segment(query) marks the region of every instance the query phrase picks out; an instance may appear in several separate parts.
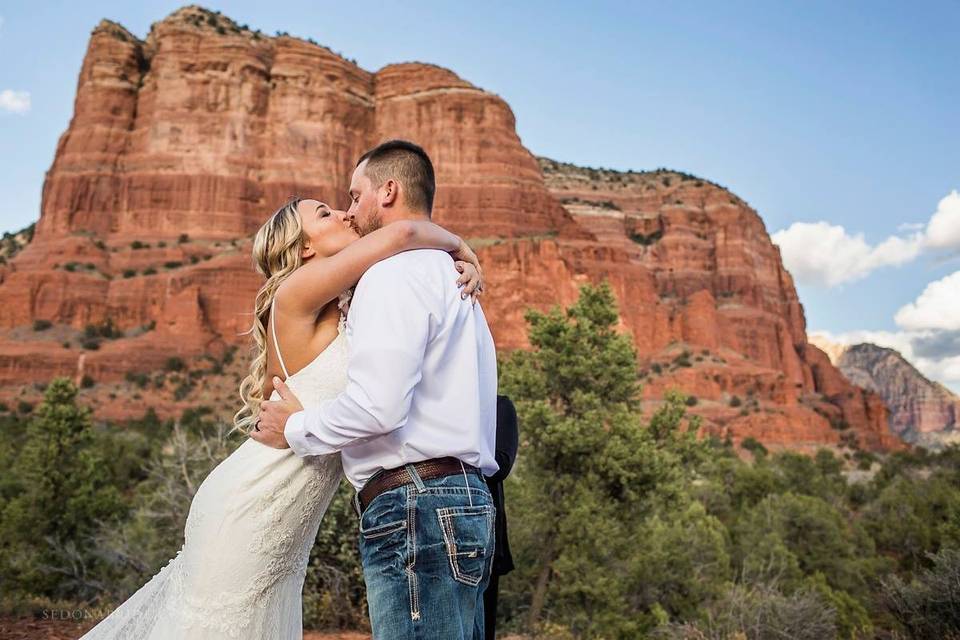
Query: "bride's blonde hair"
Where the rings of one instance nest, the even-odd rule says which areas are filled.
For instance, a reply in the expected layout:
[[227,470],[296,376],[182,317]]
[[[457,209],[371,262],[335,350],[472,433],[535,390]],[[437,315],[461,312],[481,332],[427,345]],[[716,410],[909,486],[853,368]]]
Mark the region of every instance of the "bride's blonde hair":
[[260,402],[264,399],[262,390],[266,375],[267,353],[266,325],[275,293],[285,278],[302,265],[303,230],[297,207],[303,198],[295,197],[281,207],[263,224],[254,237],[252,255],[255,269],[267,279],[256,293],[252,326],[247,333],[251,333],[254,339],[253,354],[248,374],[242,381],[239,388],[243,406],[234,416],[234,429],[249,434],[260,415]]

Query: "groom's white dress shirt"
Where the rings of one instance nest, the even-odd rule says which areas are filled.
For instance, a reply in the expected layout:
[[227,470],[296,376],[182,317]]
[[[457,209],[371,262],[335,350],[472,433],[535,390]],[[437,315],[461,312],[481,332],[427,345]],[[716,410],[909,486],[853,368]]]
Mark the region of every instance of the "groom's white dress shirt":
[[350,350],[346,389],[331,402],[290,415],[284,433],[292,449],[300,456],[327,454],[341,451],[344,474],[358,491],[375,472],[438,457],[453,456],[491,475],[499,469],[494,457],[497,378],[495,346],[480,305],[461,299],[450,255],[440,250],[414,250],[398,254],[372,266],[358,282],[350,306],[345,331]]

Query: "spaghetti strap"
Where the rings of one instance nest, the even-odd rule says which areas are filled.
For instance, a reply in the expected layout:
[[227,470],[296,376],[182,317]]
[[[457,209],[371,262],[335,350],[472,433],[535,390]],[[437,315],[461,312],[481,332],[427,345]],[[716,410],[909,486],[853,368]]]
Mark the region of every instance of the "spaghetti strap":
[[280,350],[275,327],[275,319],[276,315],[275,311],[276,303],[276,293],[271,303],[270,324],[273,338],[275,351],[277,355],[280,366],[284,374],[284,379],[289,378],[289,375],[285,366]]

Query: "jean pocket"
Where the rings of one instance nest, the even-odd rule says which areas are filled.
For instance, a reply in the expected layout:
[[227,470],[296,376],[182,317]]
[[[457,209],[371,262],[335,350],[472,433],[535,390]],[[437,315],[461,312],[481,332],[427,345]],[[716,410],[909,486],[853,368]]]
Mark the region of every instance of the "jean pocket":
[[365,540],[372,540],[381,538],[406,529],[407,524],[405,520],[402,520],[373,526],[365,529],[361,523],[360,533]]
[[489,557],[492,552],[492,544],[494,509],[492,505],[450,507],[436,509],[453,577],[457,581],[470,586],[477,586],[483,578],[485,568],[489,563]]

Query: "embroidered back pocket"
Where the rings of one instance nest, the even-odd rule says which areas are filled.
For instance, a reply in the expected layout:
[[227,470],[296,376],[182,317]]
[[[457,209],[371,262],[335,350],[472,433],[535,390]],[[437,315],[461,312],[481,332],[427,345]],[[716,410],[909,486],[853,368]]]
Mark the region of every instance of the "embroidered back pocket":
[[487,505],[448,507],[436,509],[445,544],[450,567],[454,579],[469,586],[477,586],[483,578],[484,570],[488,564],[493,547],[494,506]]

